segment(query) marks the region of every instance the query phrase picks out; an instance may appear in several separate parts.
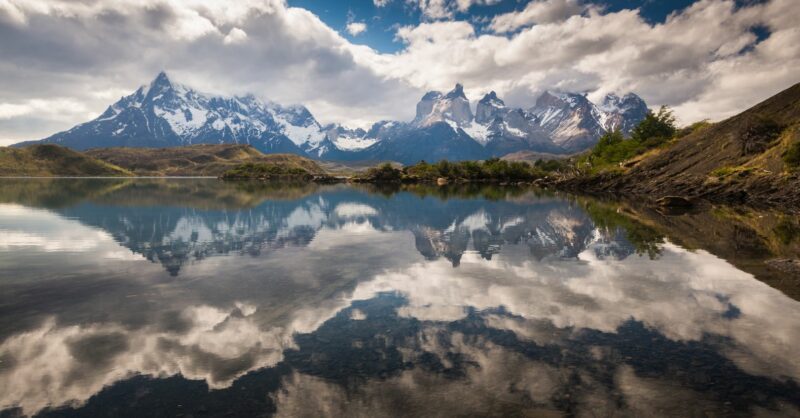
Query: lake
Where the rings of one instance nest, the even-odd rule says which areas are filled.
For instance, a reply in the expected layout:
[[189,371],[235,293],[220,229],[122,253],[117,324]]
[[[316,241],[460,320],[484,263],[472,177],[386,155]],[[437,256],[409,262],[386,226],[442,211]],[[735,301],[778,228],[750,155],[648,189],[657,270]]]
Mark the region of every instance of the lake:
[[454,416],[800,416],[800,280],[792,263],[800,253],[800,228],[797,218],[776,212],[717,207],[686,213],[663,213],[628,202],[613,202],[528,189],[481,186],[385,188],[343,185],[226,183],[211,179],[3,179],[0,188],[0,416]]

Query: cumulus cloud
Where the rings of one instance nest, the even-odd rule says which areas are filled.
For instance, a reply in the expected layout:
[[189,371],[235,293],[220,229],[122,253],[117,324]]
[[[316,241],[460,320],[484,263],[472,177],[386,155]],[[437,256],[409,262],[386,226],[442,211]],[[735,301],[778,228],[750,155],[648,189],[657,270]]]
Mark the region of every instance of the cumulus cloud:
[[[355,53],[375,54],[368,48],[353,45],[307,10],[288,7],[280,0],[250,0],[233,4],[216,0],[178,1],[156,0],[141,2],[97,1],[89,3],[63,1],[47,2],[10,0],[0,5],[0,54],[5,58],[0,65],[0,103],[4,114],[15,117],[0,119],[0,139],[36,139],[70,127],[99,114],[120,96],[100,98],[93,91],[132,91],[151,80],[161,70],[167,70],[173,79],[203,91],[227,94],[250,93],[285,104],[304,103],[322,122],[351,121],[349,115],[358,114],[364,124],[379,119],[410,116],[419,91],[400,80],[392,80],[355,61]],[[47,114],[30,109],[30,100],[50,100],[54,97],[68,98],[81,104],[82,111],[57,121]],[[398,113],[398,104],[408,111]]]
[[[649,24],[634,9],[605,14],[592,8],[563,21],[552,21],[558,14],[548,16],[537,24],[510,34],[478,34],[470,23],[461,21],[439,21],[401,28],[396,35],[406,46],[402,52],[391,57],[374,57],[370,64],[379,72],[399,78],[423,89],[448,89],[456,80],[464,83],[470,96],[475,99],[490,89],[510,98],[510,104],[526,106],[531,104],[535,95],[546,89],[555,89],[589,92],[595,98],[612,91],[639,93],[652,106],[664,104],[674,106],[682,123],[705,118],[720,119],[736,113],[774,94],[800,80],[791,72],[800,62],[800,31],[785,16],[796,15],[800,10],[800,3],[784,0],[777,0],[748,7],[737,7],[733,1],[703,0],[671,16],[662,24]],[[760,43],[752,32],[755,26],[766,26],[772,34]],[[516,26],[527,19],[511,19],[505,16],[506,27]],[[555,2],[537,2],[530,6],[537,10],[547,4],[568,4]]]
[[246,32],[238,28],[232,28],[222,41],[226,44],[233,44],[242,42],[246,40],[247,36]]
[[533,24],[552,23],[562,21],[574,15],[579,14],[588,9],[588,6],[583,5],[580,0],[541,0],[528,3],[522,11],[508,13],[496,16],[492,21],[490,27],[496,32],[510,32],[522,27]]
[[353,36],[357,36],[361,34],[367,30],[367,25],[363,22],[352,22],[347,24],[346,29],[349,34]]
[[498,3],[501,0],[406,0],[406,4],[410,5],[419,9],[424,18],[433,20],[444,19],[449,19],[455,16],[455,12],[465,13],[474,5],[490,5]]
[[[404,49],[390,54],[351,43],[307,10],[287,6],[282,0],[250,0],[232,3],[214,0],[149,0],[142,2],[99,0],[91,2],[30,0],[0,1],[0,56],[0,108],[6,117],[0,119],[0,139],[36,139],[87,120],[86,114],[99,115],[114,99],[97,97],[95,91],[130,92],[164,69],[176,80],[211,93],[240,94],[248,92],[286,104],[303,103],[322,121],[364,126],[380,119],[408,120],[413,116],[414,104],[426,89],[446,90],[461,81],[472,99],[495,89],[510,105],[529,106],[543,89],[583,91],[595,99],[609,92],[637,92],[652,106],[673,105],[682,123],[707,118],[717,120],[734,114],[799,81],[795,70],[800,64],[800,32],[792,18],[800,13],[800,3],[792,0],[772,0],[740,7],[732,0],[701,0],[656,24],[649,23],[634,9],[610,13],[577,0],[537,0],[519,11],[496,16],[487,27],[491,32],[477,31],[473,23],[453,19],[462,11],[495,0],[405,0],[425,16],[421,24],[399,28],[396,34]],[[28,111],[31,100],[50,100],[66,97],[80,105],[56,118],[45,112]],[[770,37],[760,41],[753,32],[753,27],[765,28]],[[362,33],[360,24],[350,21],[349,34]],[[389,1],[377,0],[375,6],[384,7]]]

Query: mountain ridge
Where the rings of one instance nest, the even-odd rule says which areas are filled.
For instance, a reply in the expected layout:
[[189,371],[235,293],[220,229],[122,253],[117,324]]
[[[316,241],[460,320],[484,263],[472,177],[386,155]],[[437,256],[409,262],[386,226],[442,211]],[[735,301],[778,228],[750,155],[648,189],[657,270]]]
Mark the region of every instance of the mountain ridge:
[[631,93],[624,96],[608,95],[601,105],[592,104],[585,96],[573,93],[543,93],[532,108],[526,109],[508,107],[493,90],[477,102],[474,113],[461,83],[447,93],[428,91],[417,104],[415,117],[411,122],[378,121],[368,129],[352,129],[336,124],[322,126],[303,105],[285,106],[269,101],[263,101],[250,94],[242,96],[216,96],[203,93],[171,80],[163,70],[150,82],[111,105],[97,118],[41,140],[16,144],[21,147],[35,143],[54,143],[78,150],[114,147],[150,147],[161,148],[201,144],[249,144],[264,153],[290,153],[322,160],[350,161],[391,160],[407,164],[421,160],[441,160],[485,159],[522,151],[570,154],[590,147],[608,130],[617,129],[628,130],[646,115],[647,107],[643,100]]

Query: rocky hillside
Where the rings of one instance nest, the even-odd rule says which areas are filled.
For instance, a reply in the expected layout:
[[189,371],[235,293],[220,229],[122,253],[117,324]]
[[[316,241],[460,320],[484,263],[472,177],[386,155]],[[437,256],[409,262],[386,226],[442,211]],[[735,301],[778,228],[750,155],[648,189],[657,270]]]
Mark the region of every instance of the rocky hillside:
[[674,195],[730,203],[744,203],[757,206],[776,206],[790,208],[800,208],[800,140],[800,83],[789,88],[740,114],[692,133],[669,144],[622,164],[624,171],[566,179],[559,182],[561,186],[579,190],[612,192],[633,195],[646,195],[652,198]]
[[299,168],[314,174],[321,174],[325,171],[315,162],[301,156],[290,154],[264,154],[249,145],[194,145],[193,146],[166,148],[112,148],[94,149],[86,151],[86,155],[124,168],[137,175],[144,176],[217,176],[237,166],[248,163],[269,164],[278,164]]
[[53,176],[128,176],[133,174],[129,171],[112,164],[57,145],[45,144],[32,146],[25,148],[14,148],[4,147],[0,148],[0,176],[40,176],[44,177]]

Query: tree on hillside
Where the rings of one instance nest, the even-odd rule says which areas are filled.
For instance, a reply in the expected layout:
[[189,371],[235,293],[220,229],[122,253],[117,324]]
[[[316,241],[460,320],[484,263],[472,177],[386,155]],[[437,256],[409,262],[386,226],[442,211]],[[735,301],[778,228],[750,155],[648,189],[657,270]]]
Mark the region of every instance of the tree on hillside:
[[676,134],[675,118],[671,109],[666,106],[662,106],[656,114],[649,110],[644,119],[632,129],[631,138],[648,148],[658,145],[671,139]]

